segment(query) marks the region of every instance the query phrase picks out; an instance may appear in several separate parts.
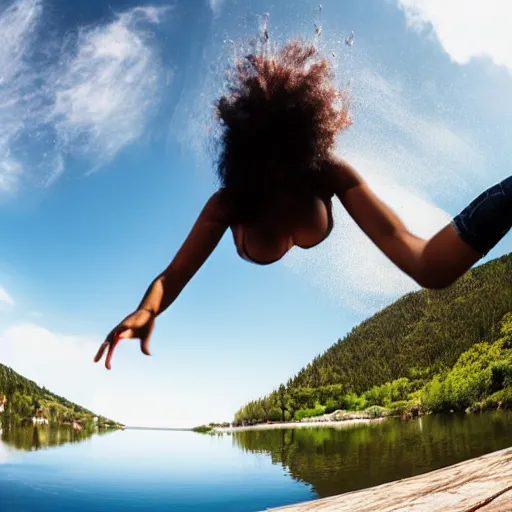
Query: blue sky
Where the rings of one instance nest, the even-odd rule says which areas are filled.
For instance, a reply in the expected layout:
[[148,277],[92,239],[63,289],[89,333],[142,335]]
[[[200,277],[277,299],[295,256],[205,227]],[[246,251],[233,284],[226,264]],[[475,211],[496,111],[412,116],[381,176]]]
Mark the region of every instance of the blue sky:
[[[64,396],[130,425],[181,426],[231,419],[235,410],[246,401],[269,392],[370,315],[416,286],[383,258],[341,209],[336,207],[336,229],[328,241],[311,251],[294,250],[275,266],[257,267],[237,257],[230,233],[171,308],[159,318],[152,342],[152,357],[143,357],[135,341],[122,342],[116,353],[111,373],[91,360],[107,332],[137,305],[149,282],[169,263],[216,184],[209,137],[213,101],[222,91],[222,73],[235,54],[243,54],[247,38],[257,34],[261,14],[269,13],[270,38],[279,43],[295,36],[314,38],[313,22],[323,23],[322,50],[332,61],[339,84],[349,88],[353,101],[353,125],[339,140],[337,152],[352,162],[417,235],[432,235],[479,192],[510,173],[508,147],[512,115],[511,83],[512,57],[509,32],[504,23],[511,11],[506,1],[480,2],[417,0],[324,1],[320,20],[317,1],[234,0],[122,1],[0,0],[0,361]],[[487,256],[493,258],[512,250],[509,237]],[[342,43],[353,29],[356,39],[351,49]]]

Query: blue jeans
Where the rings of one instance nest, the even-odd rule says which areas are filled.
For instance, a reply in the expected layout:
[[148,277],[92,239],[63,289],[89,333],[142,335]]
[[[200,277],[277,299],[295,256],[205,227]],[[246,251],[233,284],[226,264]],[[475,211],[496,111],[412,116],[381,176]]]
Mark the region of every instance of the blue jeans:
[[477,252],[484,256],[505,236],[512,226],[512,176],[509,177],[487,189],[475,199],[452,220],[452,225],[460,237]]

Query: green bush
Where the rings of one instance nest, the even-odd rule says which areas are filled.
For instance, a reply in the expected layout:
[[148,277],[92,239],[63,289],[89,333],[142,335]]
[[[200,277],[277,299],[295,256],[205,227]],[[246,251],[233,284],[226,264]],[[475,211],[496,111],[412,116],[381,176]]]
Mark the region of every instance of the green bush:
[[[503,385],[508,377],[505,364],[496,365],[496,361],[503,355],[503,343],[501,339],[492,344],[484,342],[477,343],[461,355],[452,369],[443,376],[437,375],[423,387],[420,393],[420,397],[427,410],[434,412],[445,412],[450,410],[463,411],[492,392],[493,386],[498,387]],[[497,368],[493,374],[493,367]]]
[[435,412],[441,412],[450,408],[447,403],[444,391],[443,384],[439,375],[435,375],[432,380],[425,385],[420,394],[420,398],[426,409]]
[[210,426],[204,425],[200,425],[202,426],[194,427],[192,430],[197,433],[209,433],[212,431],[212,427]]
[[283,420],[282,419],[282,413],[280,409],[275,408],[271,410],[270,413],[269,417],[270,421],[275,421],[275,422]]
[[316,404],[315,408],[307,409],[300,409],[294,414],[295,419],[299,421],[305,418],[307,418],[319,416],[324,414],[325,412],[325,406],[319,405],[321,404]]
[[391,389],[391,383],[386,383],[380,386],[375,386],[363,394],[363,396],[369,406],[382,406],[385,402],[389,400]]
[[367,406],[367,402],[364,396],[359,396],[354,393],[348,393],[343,397],[340,409],[346,410],[357,411],[364,410]]
[[480,408],[483,410],[496,409],[500,407],[504,409],[512,409],[512,387],[508,387],[494,393],[485,399],[480,403]]
[[404,400],[392,402],[388,405],[389,416],[401,416],[406,413],[409,412],[412,407],[413,403],[410,401]]
[[364,411],[372,417],[375,418],[387,416],[389,413],[388,409],[385,408],[380,406],[371,406]]
[[336,400],[331,398],[332,399],[328,399],[325,404],[325,412],[328,413],[334,412],[334,411],[339,409],[339,401]]
[[509,358],[505,359],[502,359],[498,361],[491,365],[491,391],[495,392],[507,387],[512,386],[512,360]]

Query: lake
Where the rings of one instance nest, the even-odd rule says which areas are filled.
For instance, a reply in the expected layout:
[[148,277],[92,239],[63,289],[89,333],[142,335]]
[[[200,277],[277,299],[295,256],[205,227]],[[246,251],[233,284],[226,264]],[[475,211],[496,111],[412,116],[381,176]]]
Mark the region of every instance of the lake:
[[360,489],[433,470],[512,445],[512,412],[498,412],[464,415],[435,415],[408,421],[389,419],[379,423],[329,428],[248,431],[214,436],[186,432],[129,430],[97,435],[76,434],[69,430],[27,427],[3,431],[0,443],[0,511],[36,511],[40,512],[61,510],[114,512],[122,510],[172,511],[255,511]]

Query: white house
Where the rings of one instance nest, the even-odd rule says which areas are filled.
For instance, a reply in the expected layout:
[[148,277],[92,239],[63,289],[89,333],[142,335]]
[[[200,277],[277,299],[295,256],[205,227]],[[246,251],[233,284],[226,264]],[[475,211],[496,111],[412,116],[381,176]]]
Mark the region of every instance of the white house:
[[33,417],[32,420],[33,424],[48,424],[48,420],[46,418],[38,417]]

